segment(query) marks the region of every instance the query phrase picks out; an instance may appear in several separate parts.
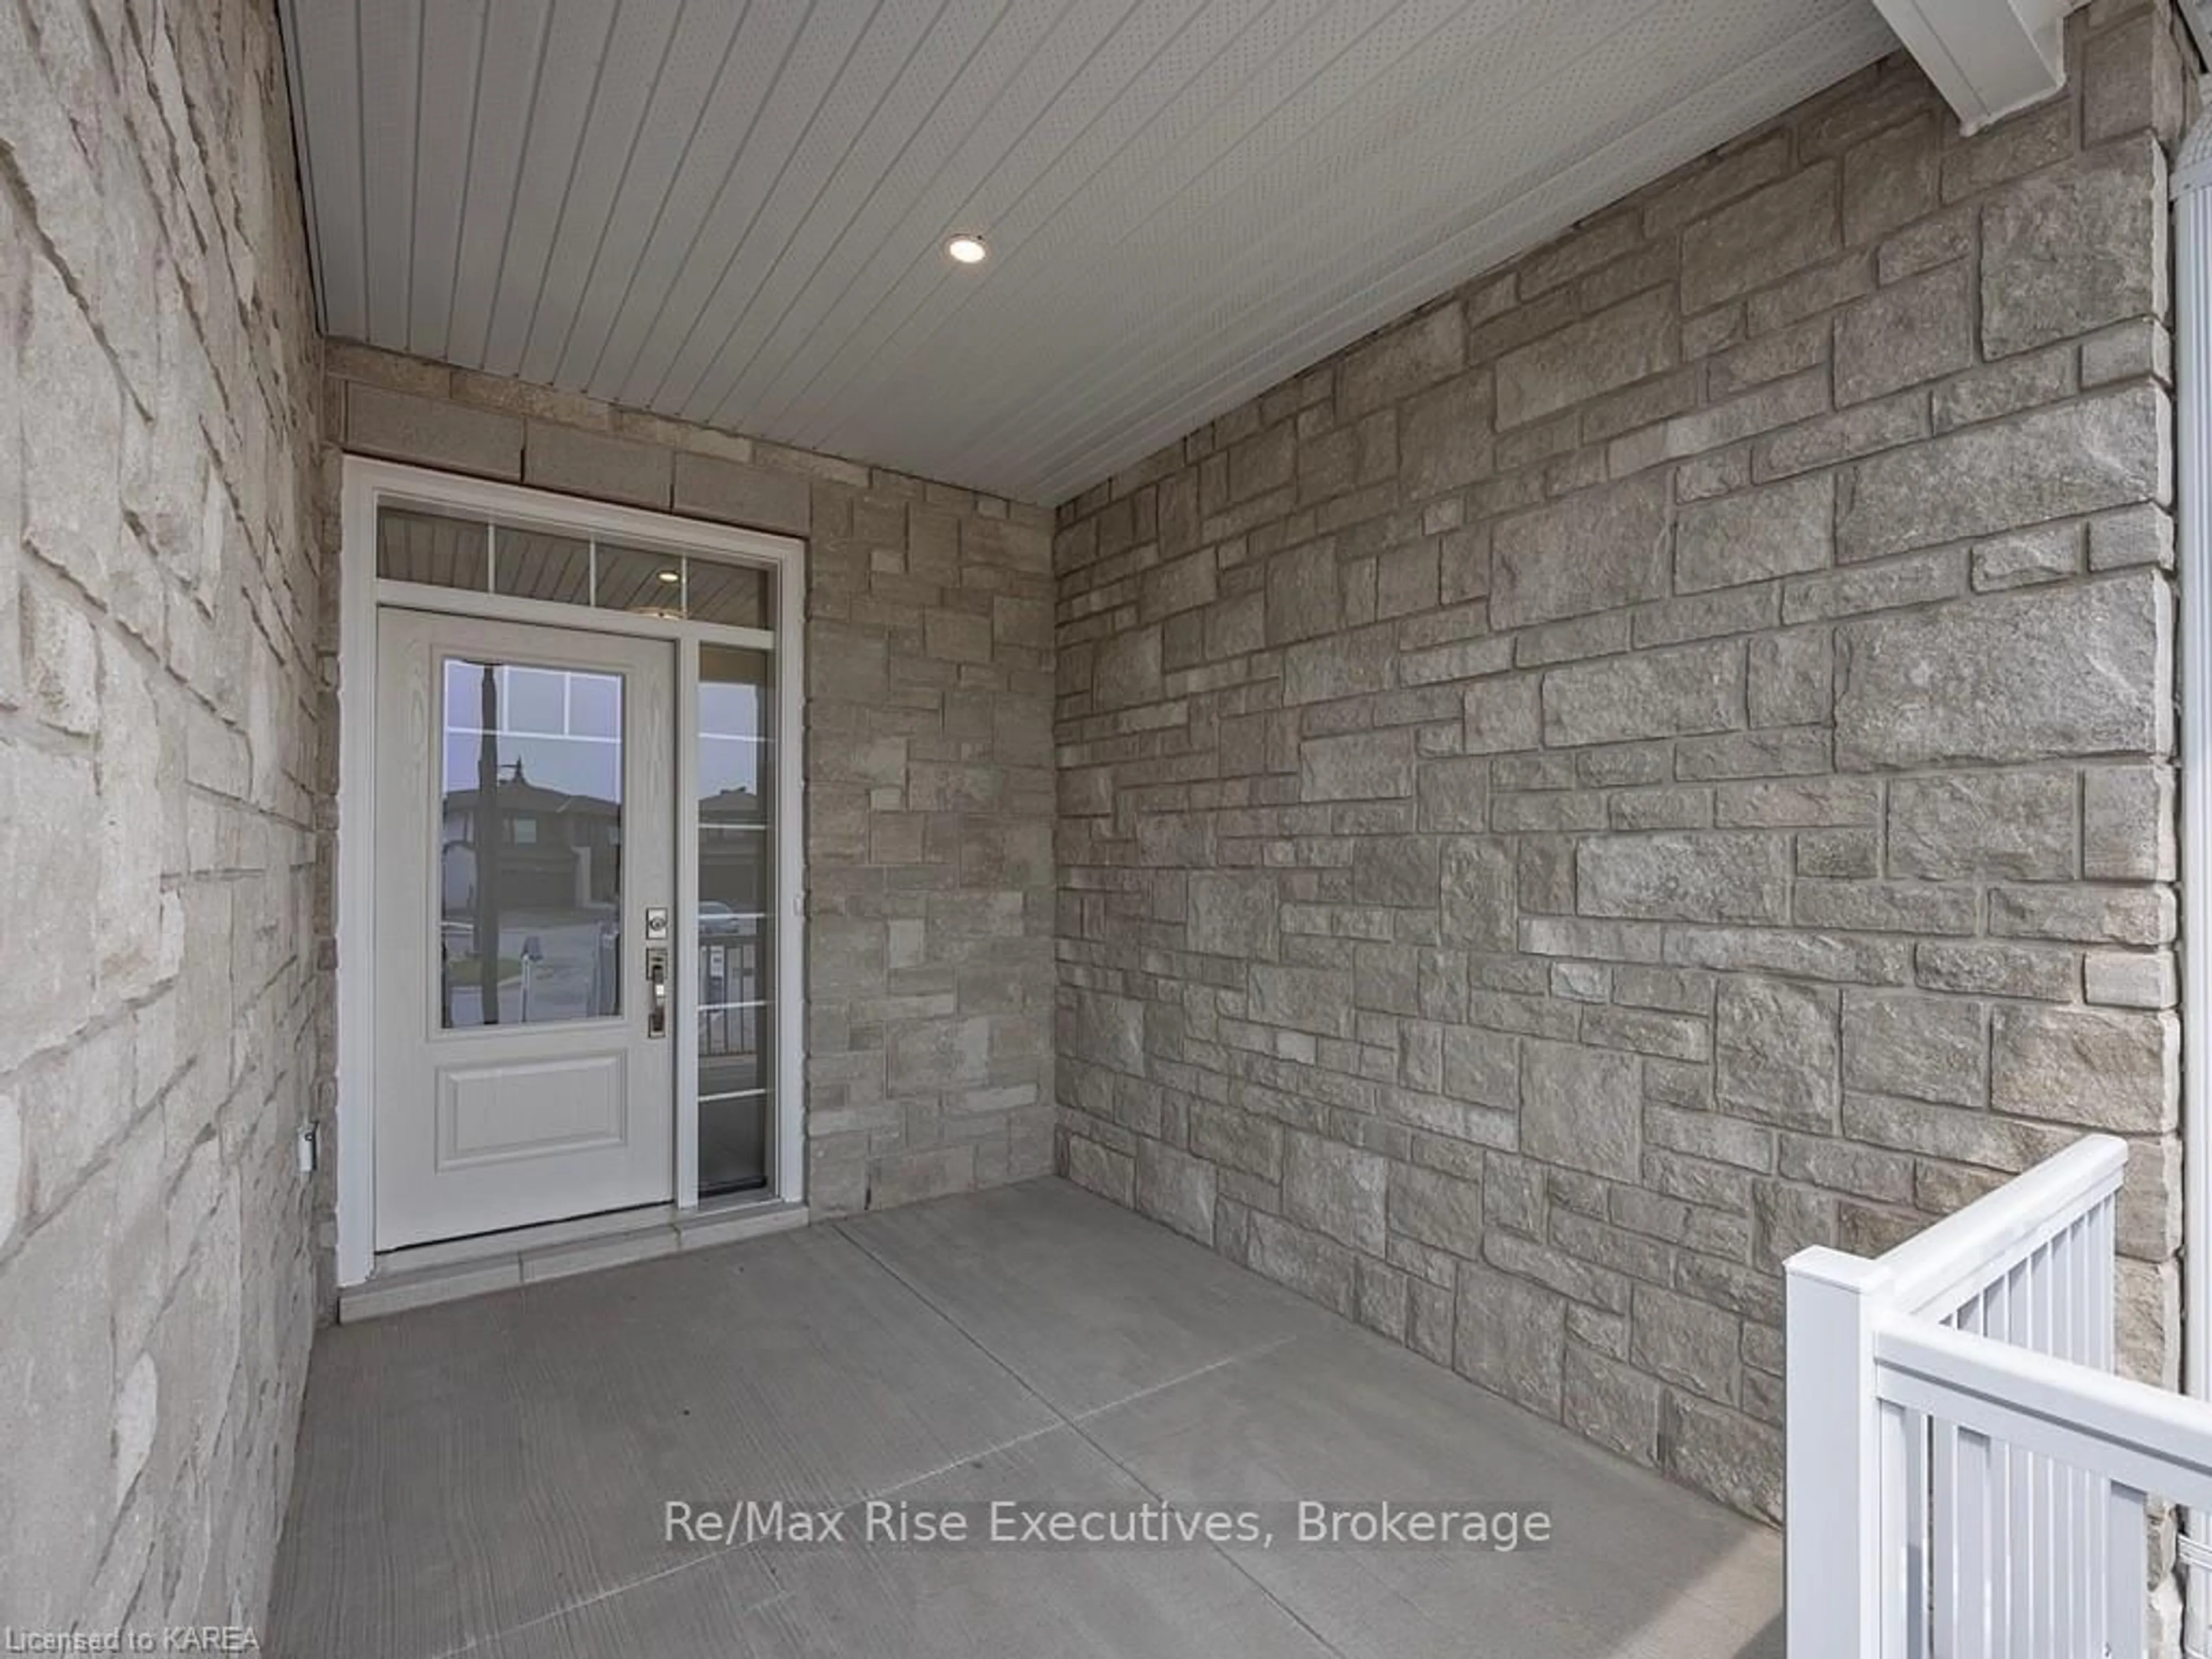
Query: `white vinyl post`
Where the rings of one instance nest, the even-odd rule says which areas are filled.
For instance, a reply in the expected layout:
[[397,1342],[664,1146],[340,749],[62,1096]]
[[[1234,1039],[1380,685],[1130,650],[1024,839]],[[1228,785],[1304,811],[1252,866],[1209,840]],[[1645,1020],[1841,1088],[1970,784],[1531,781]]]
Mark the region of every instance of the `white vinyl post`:
[[[2212,119],[2199,118],[2174,157],[2171,177],[2177,332],[2174,358],[2179,617],[2181,915],[2184,1161],[2184,1387],[2196,1399],[2212,1399]],[[2212,1589],[2204,1565],[2212,1557],[2212,1516],[2191,1507],[2179,1550],[2185,1571],[2185,1652],[2190,1659],[2206,1659]]]
[[1823,1247],[1799,1252],[1786,1263],[1786,1625],[1790,1659],[1877,1659],[1883,1618],[1881,1449],[1874,1342],[1890,1275],[1881,1266]]

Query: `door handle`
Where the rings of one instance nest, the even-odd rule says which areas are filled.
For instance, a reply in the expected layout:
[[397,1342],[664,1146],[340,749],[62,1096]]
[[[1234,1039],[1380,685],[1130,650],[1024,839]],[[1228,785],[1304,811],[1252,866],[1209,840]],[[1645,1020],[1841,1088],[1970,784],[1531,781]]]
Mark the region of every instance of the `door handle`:
[[666,1036],[669,988],[669,949],[665,945],[647,946],[644,954],[648,994],[647,1036],[650,1038],[662,1038]]

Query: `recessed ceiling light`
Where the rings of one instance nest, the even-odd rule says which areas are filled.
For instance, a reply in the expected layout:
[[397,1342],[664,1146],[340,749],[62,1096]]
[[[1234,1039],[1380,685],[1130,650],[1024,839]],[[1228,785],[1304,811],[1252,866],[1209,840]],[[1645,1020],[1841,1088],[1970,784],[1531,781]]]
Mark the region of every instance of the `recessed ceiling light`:
[[970,265],[981,263],[988,258],[989,250],[981,237],[962,233],[950,237],[945,246],[945,252],[956,262]]
[[677,584],[682,580],[678,570],[672,568],[664,568],[656,573],[658,580],[665,584]]

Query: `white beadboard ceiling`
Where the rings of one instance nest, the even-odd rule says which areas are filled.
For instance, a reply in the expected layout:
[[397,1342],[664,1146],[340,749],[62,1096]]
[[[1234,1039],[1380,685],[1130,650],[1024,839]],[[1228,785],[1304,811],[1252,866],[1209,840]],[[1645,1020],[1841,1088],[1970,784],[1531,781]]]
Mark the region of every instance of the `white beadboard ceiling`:
[[[1870,0],[283,0],[295,111],[325,323],[329,332],[1050,505],[1894,47]],[[940,250],[956,228],[988,238],[988,264],[958,268]]]

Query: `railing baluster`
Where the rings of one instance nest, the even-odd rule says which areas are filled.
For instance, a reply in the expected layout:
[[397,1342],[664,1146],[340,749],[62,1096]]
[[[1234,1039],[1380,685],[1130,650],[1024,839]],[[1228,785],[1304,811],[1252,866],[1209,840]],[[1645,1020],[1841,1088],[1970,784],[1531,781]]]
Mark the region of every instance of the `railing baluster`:
[[2106,1559],[2109,1603],[2106,1648],[2110,1659],[2145,1659],[2148,1591],[2145,1495],[2115,1483],[2112,1485],[2106,1507],[2110,1547]]
[[1906,1552],[1904,1568],[1905,1659],[1930,1659],[1931,1579],[1930,1468],[1930,1419],[1923,1412],[1899,1409],[1903,1444],[1900,1478],[1903,1488]]
[[1996,1644],[1992,1614],[2000,1602],[1994,1594],[1998,1563],[1990,1548],[1990,1520],[1994,1513],[1992,1478],[1996,1462],[1988,1437],[1964,1430],[1959,1434],[1959,1504],[1958,1532],[1959,1620],[1953,1633],[1954,1644],[1948,1659],[2008,1659],[2008,1650]]
[[1964,1614],[1960,1516],[1961,1513],[1960,1434],[1954,1425],[1938,1419],[1930,1419],[1932,1622],[1931,1645],[1938,1659],[1950,1659],[1959,1652]]
[[1880,1407],[1881,1509],[1878,1580],[1880,1601],[1878,1659],[1906,1659],[1912,1562],[1917,1546],[1911,1531],[1912,1504],[1910,1495],[1909,1413],[1902,1407],[1884,1401]]

